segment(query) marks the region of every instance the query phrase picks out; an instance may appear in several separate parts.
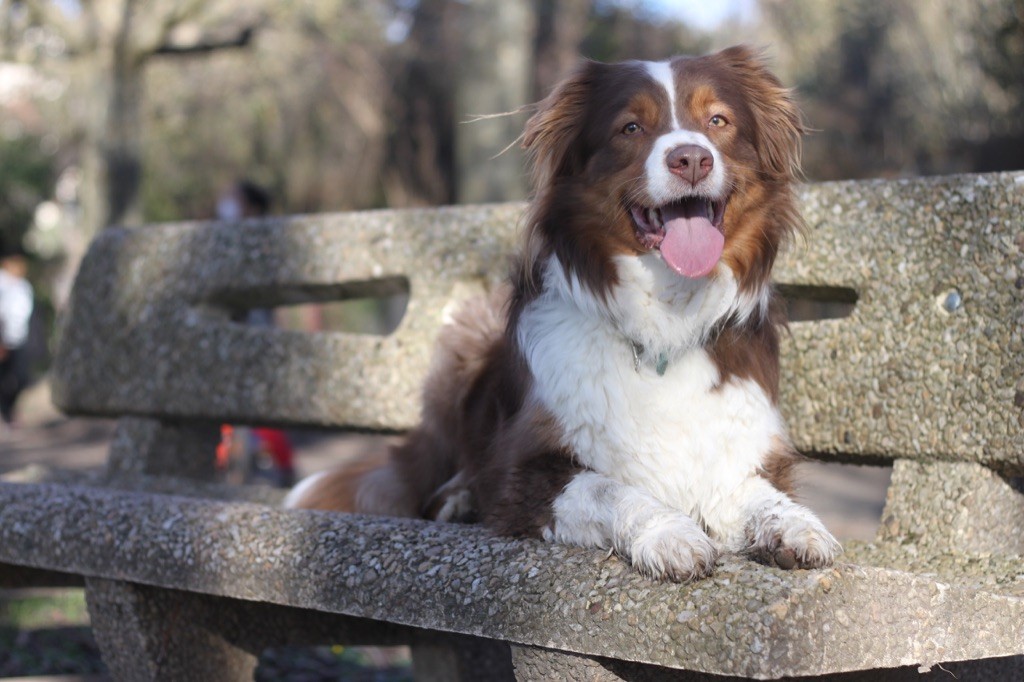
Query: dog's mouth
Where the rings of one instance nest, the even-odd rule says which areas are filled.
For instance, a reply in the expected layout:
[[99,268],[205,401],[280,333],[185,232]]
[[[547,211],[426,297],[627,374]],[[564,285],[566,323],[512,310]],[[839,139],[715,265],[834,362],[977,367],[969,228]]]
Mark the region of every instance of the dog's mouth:
[[714,269],[721,257],[724,246],[724,234],[722,226],[727,200],[713,200],[702,197],[686,197],[665,205],[653,208],[634,206],[630,209],[638,242],[644,249],[658,249],[666,263],[680,275],[690,278],[706,277]]

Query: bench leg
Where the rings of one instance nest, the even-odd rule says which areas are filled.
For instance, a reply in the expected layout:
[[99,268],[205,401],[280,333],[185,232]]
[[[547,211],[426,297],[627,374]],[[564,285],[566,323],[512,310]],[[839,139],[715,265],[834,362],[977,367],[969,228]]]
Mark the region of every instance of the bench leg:
[[123,582],[88,577],[86,581],[86,596],[94,634],[113,679],[146,682],[186,680],[251,681],[257,664],[256,656],[230,642],[220,629],[223,625],[214,599]]
[[879,534],[879,540],[919,544],[923,542],[936,549],[947,549],[963,552],[994,552],[1004,554],[1024,554],[1024,494],[1021,479],[1007,478],[979,464],[942,462],[925,463],[896,459]]
[[111,445],[107,469],[108,475],[116,477],[143,475],[166,475],[212,481],[216,474],[216,448],[220,438],[220,427],[215,424],[165,422],[148,418],[125,417],[118,420],[117,427]]

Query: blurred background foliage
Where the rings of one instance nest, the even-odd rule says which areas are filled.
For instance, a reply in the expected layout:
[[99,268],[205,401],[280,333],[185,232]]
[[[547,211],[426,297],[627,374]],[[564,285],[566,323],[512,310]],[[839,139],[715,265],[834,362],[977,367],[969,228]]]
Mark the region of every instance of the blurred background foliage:
[[276,201],[274,213],[289,213],[516,199],[527,195],[522,158],[515,146],[496,156],[519,136],[525,113],[467,123],[473,116],[507,112],[541,98],[581,56],[606,61],[704,52],[740,42],[763,46],[782,79],[796,88],[814,134],[805,143],[805,173],[812,180],[998,170],[1024,166],[1024,0],[845,0],[730,0],[720,3],[642,0],[0,0],[0,235],[25,244],[58,307],[70,283],[70,274],[92,236],[106,225],[211,217],[217,194],[240,175],[268,186]]

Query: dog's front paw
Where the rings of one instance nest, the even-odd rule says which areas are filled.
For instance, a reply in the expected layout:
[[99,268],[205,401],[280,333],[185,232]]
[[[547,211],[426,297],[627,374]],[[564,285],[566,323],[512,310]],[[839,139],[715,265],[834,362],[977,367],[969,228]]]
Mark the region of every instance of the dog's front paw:
[[843,548],[815,515],[803,508],[796,508],[783,515],[770,517],[755,533],[752,545],[748,551],[752,558],[763,563],[785,569],[810,569],[831,566]]
[[652,578],[680,582],[704,578],[711,574],[719,553],[709,537],[689,516],[681,513],[665,513],[655,517],[637,533],[630,544],[629,557],[633,565],[642,573]]

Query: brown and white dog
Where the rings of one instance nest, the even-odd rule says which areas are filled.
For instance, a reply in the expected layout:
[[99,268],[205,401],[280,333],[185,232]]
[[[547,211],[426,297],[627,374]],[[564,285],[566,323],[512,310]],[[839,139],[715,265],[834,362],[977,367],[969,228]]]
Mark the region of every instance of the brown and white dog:
[[682,581],[709,575],[720,551],[737,552],[785,568],[829,566],[841,548],[816,516],[789,496],[791,467],[796,459],[778,409],[778,311],[769,278],[780,245],[800,224],[792,189],[799,162],[801,118],[789,94],[749,48],[735,47],[705,57],[678,57],[666,62],[585,63],[547,98],[527,124],[523,143],[533,156],[535,186],[520,263],[504,293],[469,306],[444,328],[425,392],[422,424],[386,460],[362,463],[305,480],[289,495],[288,506],[455,520],[478,520],[500,533],[615,550],[646,575]]

